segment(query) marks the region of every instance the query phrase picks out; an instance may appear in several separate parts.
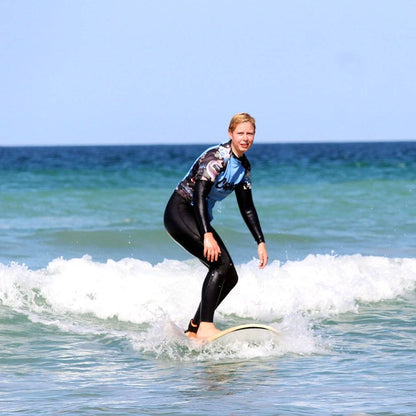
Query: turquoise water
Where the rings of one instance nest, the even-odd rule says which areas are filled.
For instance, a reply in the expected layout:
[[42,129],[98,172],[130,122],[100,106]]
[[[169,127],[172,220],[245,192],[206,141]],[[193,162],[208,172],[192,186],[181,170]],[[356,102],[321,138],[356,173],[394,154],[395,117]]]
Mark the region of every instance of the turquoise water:
[[181,334],[198,302],[205,269],[167,236],[162,225],[163,208],[177,182],[181,179],[194,159],[207,146],[159,146],[0,148],[0,410],[2,414],[153,415],[409,415],[416,414],[416,317],[416,249],[416,142],[399,143],[299,144],[255,144],[248,154],[253,170],[253,192],[267,241],[271,264],[261,272],[257,267],[255,245],[237,212],[234,196],[219,204],[214,212],[214,225],[227,242],[240,276],[239,284],[219,309],[215,319],[221,328],[245,322],[264,322],[277,328],[281,335],[276,343],[213,345],[202,347],[193,344]]

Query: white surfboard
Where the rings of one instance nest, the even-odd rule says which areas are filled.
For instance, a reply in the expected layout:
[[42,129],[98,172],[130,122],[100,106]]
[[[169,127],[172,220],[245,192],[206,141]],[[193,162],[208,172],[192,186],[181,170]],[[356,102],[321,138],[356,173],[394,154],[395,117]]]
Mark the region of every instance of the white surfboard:
[[276,340],[280,333],[273,327],[267,325],[257,324],[245,324],[232,327],[222,331],[216,335],[208,339],[205,343],[210,343],[221,339],[232,342],[235,341],[258,342],[266,341],[271,340]]

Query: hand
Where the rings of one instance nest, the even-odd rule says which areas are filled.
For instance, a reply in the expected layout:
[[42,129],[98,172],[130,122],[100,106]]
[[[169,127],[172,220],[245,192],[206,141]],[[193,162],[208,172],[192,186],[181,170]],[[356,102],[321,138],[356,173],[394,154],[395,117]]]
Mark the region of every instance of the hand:
[[258,244],[258,249],[259,263],[259,267],[260,269],[264,269],[266,266],[268,262],[268,255],[265,243],[263,242],[262,242]]
[[204,234],[204,257],[210,262],[212,262],[217,261],[221,253],[221,250],[219,246],[212,233],[209,232]]

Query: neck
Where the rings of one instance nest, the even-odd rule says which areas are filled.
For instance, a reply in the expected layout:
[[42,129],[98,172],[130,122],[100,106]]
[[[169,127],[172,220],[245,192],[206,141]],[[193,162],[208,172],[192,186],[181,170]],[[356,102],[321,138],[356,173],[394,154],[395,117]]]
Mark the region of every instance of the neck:
[[233,143],[231,143],[231,147],[233,155],[238,158],[241,158],[243,155],[243,153],[239,154],[241,153],[237,152],[233,145]]

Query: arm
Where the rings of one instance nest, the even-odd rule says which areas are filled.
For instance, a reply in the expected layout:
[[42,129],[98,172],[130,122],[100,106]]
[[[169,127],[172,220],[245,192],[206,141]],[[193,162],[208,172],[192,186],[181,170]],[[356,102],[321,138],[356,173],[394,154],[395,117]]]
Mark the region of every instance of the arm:
[[219,246],[213,235],[210,223],[206,199],[213,185],[213,182],[204,180],[197,180],[195,184],[193,197],[193,201],[195,216],[198,228],[203,239],[204,249],[204,256],[209,261],[217,261],[221,251]]
[[244,189],[243,184],[236,185],[235,191],[240,212],[243,218],[255,240],[258,244],[258,253],[260,262],[259,267],[263,268],[267,265],[268,259],[268,255],[263,234],[258,216],[253,202],[251,189]]

